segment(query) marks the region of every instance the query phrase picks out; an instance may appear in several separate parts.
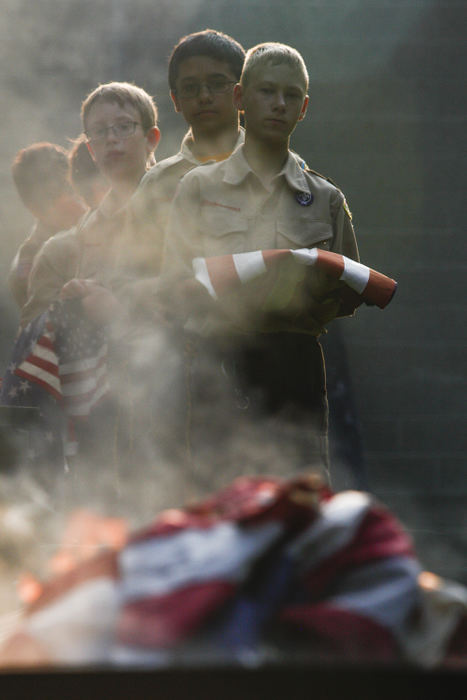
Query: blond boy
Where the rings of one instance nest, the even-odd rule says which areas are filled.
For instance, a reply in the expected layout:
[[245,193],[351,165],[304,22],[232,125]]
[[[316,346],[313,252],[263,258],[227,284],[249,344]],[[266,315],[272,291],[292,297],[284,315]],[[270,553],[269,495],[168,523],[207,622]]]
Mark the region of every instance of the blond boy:
[[231,375],[235,391],[242,393],[248,414],[255,419],[268,421],[268,440],[278,436],[282,442],[293,434],[297,447],[295,467],[327,466],[327,405],[323,357],[317,338],[328,321],[340,313],[340,306],[324,278],[317,277],[310,287],[317,299],[305,323],[289,318],[242,317],[224,305],[221,310],[200,291],[196,295],[191,262],[194,258],[246,252],[259,249],[320,247],[358,260],[358,252],[349,212],[343,194],[323,176],[301,167],[289,149],[291,133],[306,114],[308,103],[308,74],[302,58],[292,47],[268,42],[250,49],[247,54],[240,82],[234,89],[234,100],[245,119],[245,143],[223,162],[196,168],[183,178],[173,203],[167,235],[167,255],[163,269],[169,280],[179,279],[179,289],[186,291],[181,319],[200,342],[226,367],[234,367]]

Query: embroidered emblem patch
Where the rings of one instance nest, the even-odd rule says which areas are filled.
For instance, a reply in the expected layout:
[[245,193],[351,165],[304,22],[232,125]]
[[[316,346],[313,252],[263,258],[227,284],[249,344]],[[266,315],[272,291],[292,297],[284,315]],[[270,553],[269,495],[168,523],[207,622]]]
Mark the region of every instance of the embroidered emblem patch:
[[295,193],[295,197],[297,202],[302,206],[309,206],[313,203],[314,199],[314,195],[310,192],[300,191]]

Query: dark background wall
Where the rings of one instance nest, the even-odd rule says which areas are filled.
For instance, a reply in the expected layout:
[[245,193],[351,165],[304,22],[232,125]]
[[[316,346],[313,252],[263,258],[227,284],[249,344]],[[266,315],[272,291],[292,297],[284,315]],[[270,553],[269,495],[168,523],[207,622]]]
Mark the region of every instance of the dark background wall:
[[64,144],[79,133],[79,109],[82,98],[100,82],[116,79],[134,81],[157,97],[163,138],[158,153],[159,159],[174,153],[185,128],[172,111],[166,88],[167,55],[178,37],[209,26],[233,34],[246,48],[267,39],[290,43],[302,52],[311,72],[311,107],[308,117],[297,129],[292,145],[313,168],[332,177],[343,188],[353,212],[362,261],[399,280],[398,293],[386,311],[362,307],[354,319],[340,321],[360,423],[369,487],[398,514],[413,534],[422,562],[437,573],[467,582],[466,548],[467,542],[466,416],[465,401],[466,314],[463,196],[466,181],[461,162],[465,151],[465,3],[451,0],[193,0],[0,0],[0,93],[2,100],[2,128],[0,132],[0,235],[3,247],[0,262],[0,362],[6,363],[18,317],[3,282],[14,251],[31,224],[12,187],[9,168],[16,150],[36,140],[50,140]]

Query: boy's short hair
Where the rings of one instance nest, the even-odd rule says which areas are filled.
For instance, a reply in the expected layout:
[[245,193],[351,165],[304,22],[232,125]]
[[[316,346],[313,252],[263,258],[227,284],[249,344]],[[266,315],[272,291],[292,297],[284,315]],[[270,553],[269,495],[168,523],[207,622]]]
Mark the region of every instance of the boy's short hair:
[[67,151],[59,145],[47,142],[38,142],[20,150],[16,155],[11,166],[12,177],[20,197],[26,207],[42,208],[51,204],[63,194],[71,190],[69,164]]
[[173,49],[169,59],[168,78],[170,91],[175,91],[180,65],[183,61],[196,56],[204,56],[227,63],[236,79],[239,80],[242,70],[245,55],[245,51],[239,42],[228,35],[212,29],[208,29],[190,34],[181,38]]
[[300,53],[294,48],[284,44],[276,42],[267,42],[255,46],[247,51],[240,81],[243,87],[246,87],[251,78],[252,73],[259,67],[270,62],[273,65],[287,64],[294,68],[300,73],[304,83],[305,91],[308,91],[309,81],[309,75],[304,61]]
[[86,97],[81,106],[81,116],[84,132],[86,132],[87,118],[92,105],[99,100],[116,103],[122,108],[129,103],[137,110],[141,118],[142,127],[145,134],[150,129],[157,125],[157,107],[152,97],[143,89],[131,83],[123,82],[111,82],[109,83],[100,85],[96,88]]

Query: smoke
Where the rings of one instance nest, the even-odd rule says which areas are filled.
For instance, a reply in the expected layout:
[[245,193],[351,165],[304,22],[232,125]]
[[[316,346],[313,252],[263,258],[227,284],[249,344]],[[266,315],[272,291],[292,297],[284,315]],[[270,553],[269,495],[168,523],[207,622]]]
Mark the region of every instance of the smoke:
[[259,474],[289,477],[299,472],[319,469],[322,465],[306,461],[311,437],[303,432],[307,421],[286,407],[275,415],[258,413],[254,407],[257,397],[240,389],[222,356],[210,353],[206,344],[188,348],[183,335],[164,327],[126,326],[124,332],[118,321],[113,329],[108,366],[111,394],[82,426],[76,425],[79,444],[78,455],[68,458],[66,468],[59,470],[46,463],[28,465],[28,439],[17,442],[16,470],[2,478],[0,489],[1,532],[0,561],[3,568],[3,588],[0,592],[0,611],[11,610],[19,577],[27,571],[40,579],[50,575],[50,564],[70,520],[76,511],[85,509],[106,518],[123,518],[131,531],[146,525],[163,509],[174,508],[206,496],[243,474]]
[[[386,270],[395,261],[413,261],[422,205],[430,196],[436,208],[444,200],[439,186],[422,194],[415,188],[421,172],[439,173],[438,168],[418,157],[420,132],[419,111],[433,112],[430,103],[418,104],[417,82],[426,79],[427,93],[436,88],[420,70],[424,57],[416,53],[419,21],[436,3],[398,2],[365,2],[357,0],[328,3],[323,0],[294,2],[284,17],[283,2],[205,3],[200,0],[126,1],[56,0],[3,0],[0,16],[2,71],[0,93],[5,108],[0,136],[0,232],[3,254],[0,263],[0,363],[5,368],[17,326],[17,313],[4,283],[9,263],[32,223],[12,187],[9,166],[17,150],[37,140],[48,140],[64,144],[80,132],[79,107],[84,96],[99,83],[114,79],[135,81],[157,97],[163,139],[156,156],[160,159],[176,152],[185,126],[175,117],[167,94],[166,65],[171,47],[181,35],[210,25],[229,32],[246,46],[272,39],[295,44],[311,64],[312,94],[312,129],[305,122],[297,132],[298,148],[317,169],[335,176],[349,196],[364,253],[384,257]],[[1,611],[16,609],[16,580],[25,569],[43,576],[71,513],[84,504],[100,513],[127,517],[132,528],[150,521],[159,509],[178,505],[218,487],[240,473],[278,473],[297,458],[299,440],[292,424],[266,419],[252,427],[228,384],[220,384],[220,364],[202,377],[206,387],[224,385],[222,399],[211,399],[226,408],[214,414],[208,406],[196,414],[196,442],[187,439],[186,424],[195,418],[180,408],[189,395],[184,351],[162,332],[133,345],[131,373],[117,372],[112,381],[121,391],[116,410],[122,421],[115,436],[115,423],[101,430],[99,457],[69,463],[69,470],[53,474],[46,468],[33,471],[25,465],[18,473],[0,476],[0,553]],[[398,384],[398,400],[388,406],[381,397],[381,381],[373,362],[379,340],[389,334],[391,347],[409,337],[419,343],[421,306],[409,317],[401,304],[394,311],[395,328],[387,332],[387,318],[375,323],[372,311],[354,325],[352,363],[367,379],[357,389],[367,428],[383,411],[386,424],[394,423],[403,403],[410,410],[409,392]],[[394,494],[394,480],[401,490],[411,488],[400,471],[384,493],[430,555],[435,566],[438,561],[446,572],[462,570],[463,534],[439,518],[429,529],[438,502],[409,497],[402,504]],[[430,351],[436,361],[432,339],[440,312],[432,309],[430,333],[413,352],[413,361],[421,363]],[[373,449],[371,483],[391,471],[384,460],[379,464]],[[375,425],[381,451],[393,449],[390,429],[380,433]],[[384,369],[392,349],[383,348],[376,364]],[[421,378],[433,376],[430,363],[417,369]],[[444,396],[455,393],[447,368]],[[405,72],[402,47],[417,74]],[[395,455],[405,469],[406,446],[401,446]],[[261,27],[249,20],[248,8],[262,17]],[[385,381],[392,384],[398,370],[390,364]],[[132,373],[140,378],[130,388],[123,380]],[[410,283],[415,271],[407,266],[402,272]],[[439,358],[451,341],[443,337]],[[407,354],[399,351],[399,367],[407,361]],[[370,386],[372,401],[360,395]],[[270,442],[282,432],[287,439]],[[386,189],[397,179],[399,189]],[[424,471],[419,467],[419,481],[424,481]],[[403,299],[410,312],[408,295]]]

